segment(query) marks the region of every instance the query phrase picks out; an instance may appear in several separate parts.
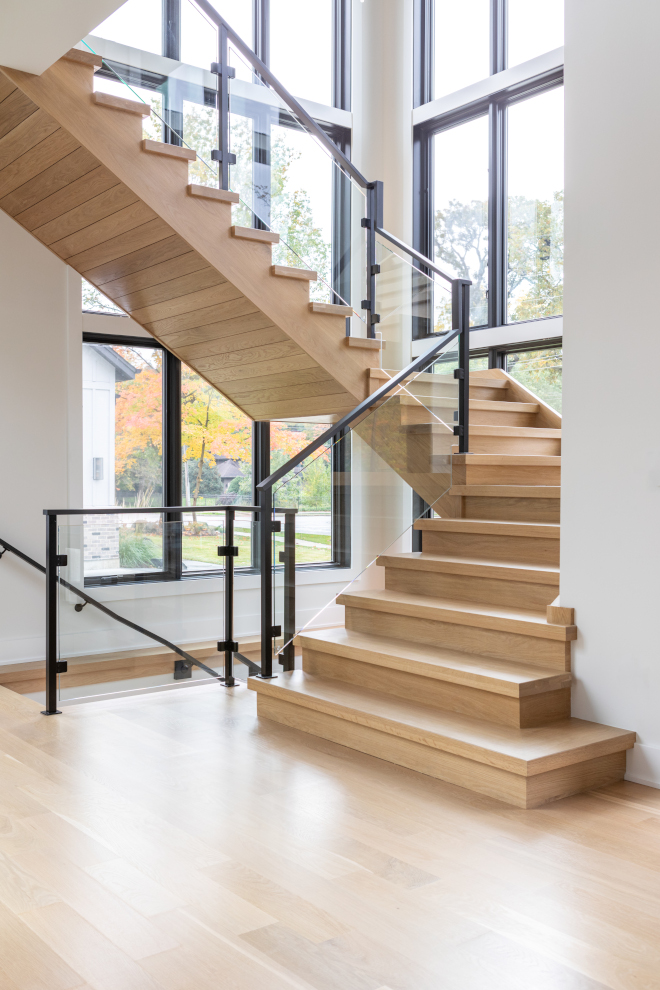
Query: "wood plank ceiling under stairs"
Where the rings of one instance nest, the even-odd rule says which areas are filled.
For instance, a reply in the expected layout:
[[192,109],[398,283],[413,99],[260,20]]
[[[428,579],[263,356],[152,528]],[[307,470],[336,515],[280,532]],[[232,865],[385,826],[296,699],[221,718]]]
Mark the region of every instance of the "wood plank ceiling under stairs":
[[263,420],[345,413],[367,395],[368,367],[374,362],[371,350],[346,346],[345,323],[348,308],[309,303],[309,283],[317,274],[270,264],[275,233],[231,226],[231,205],[238,197],[210,187],[188,185],[189,150],[142,140],[143,104],[93,93],[93,74],[101,60],[94,55],[74,50],[38,77],[7,68],[0,70],[0,207],[252,418]]
[[285,673],[273,681],[248,681],[257,694],[259,715],[524,808],[620,780],[625,773],[626,751],[634,745],[636,733],[570,717],[571,643],[578,637],[571,610],[554,604],[559,594],[559,508],[561,417],[501,370],[495,369],[470,374],[470,454],[453,454],[450,479],[447,467],[447,433],[428,410],[410,395],[388,403],[381,430],[366,422],[356,429],[401,476],[424,497],[434,501],[438,516],[414,524],[423,537],[423,552],[382,554],[377,563],[383,568],[383,589],[349,590],[336,599],[345,609],[345,628],[304,632],[300,637],[303,669]]

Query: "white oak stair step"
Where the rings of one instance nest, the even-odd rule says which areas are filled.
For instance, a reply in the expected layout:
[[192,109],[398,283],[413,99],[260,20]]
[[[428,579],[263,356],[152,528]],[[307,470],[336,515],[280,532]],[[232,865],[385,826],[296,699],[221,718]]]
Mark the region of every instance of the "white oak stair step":
[[399,590],[428,596],[450,598],[517,608],[540,610],[553,602],[559,592],[559,568],[554,566],[531,567],[518,564],[505,565],[489,560],[469,560],[426,552],[413,552],[394,554],[382,554],[375,563],[385,568],[385,587],[389,590]]
[[278,265],[272,265],[269,272],[274,276],[309,281],[317,281],[319,275],[316,271],[293,267]]
[[301,634],[303,669],[309,673],[354,684],[432,706],[440,709],[517,727],[538,725],[570,716],[570,674],[502,660],[494,660],[437,647],[425,646],[356,632],[342,628]]
[[562,670],[570,670],[570,642],[577,637],[576,627],[548,624],[545,609],[529,609],[431,596],[387,589],[347,592],[338,595],[337,604],[345,606],[345,624],[348,629],[433,645],[441,644],[451,649]]
[[346,318],[352,316],[354,310],[350,306],[312,301],[309,305],[310,312],[326,315],[338,316]]
[[276,232],[249,227],[245,227],[236,225],[231,225],[230,232],[232,237],[247,240],[251,240],[264,243],[278,244],[281,236]]
[[517,729],[451,713],[439,712],[429,706],[392,697],[375,691],[294,670],[268,682],[250,678],[247,685],[257,692],[259,715],[450,782],[461,785],[521,807],[532,807],[571,793],[621,778],[625,770],[625,751],[634,745],[635,733],[573,718],[541,727]]
[[533,485],[554,486],[559,485],[561,477],[561,456],[525,454],[478,454],[453,454],[452,459],[452,483],[457,484]]
[[[561,429],[546,427],[475,424],[469,427],[469,443],[472,453],[495,453],[560,455],[561,451]],[[439,423],[421,423],[423,424],[402,425],[400,429],[415,437],[424,438],[427,444],[430,458],[436,452],[444,456],[448,453],[447,427]]]
[[452,485],[452,493],[456,495],[475,497],[556,499],[561,498],[561,487],[545,485],[473,485]]
[[193,162],[197,160],[197,154],[195,150],[181,146],[156,141],[149,139],[143,139],[142,144],[142,150],[147,153],[160,155],[166,157]]
[[204,185],[197,183],[190,183],[187,187],[187,193],[194,197],[211,200],[225,204],[237,204],[240,199],[239,194],[232,191]]
[[103,92],[94,92],[92,95],[92,101],[95,105],[109,109],[144,117],[151,115],[151,106],[143,102],[117,96]]
[[415,520],[414,529],[422,531],[422,545],[425,552],[471,559],[482,559],[486,557],[494,562],[550,566],[559,566],[559,549],[560,527],[558,523],[521,522],[498,520],[479,520],[460,518],[435,518]]

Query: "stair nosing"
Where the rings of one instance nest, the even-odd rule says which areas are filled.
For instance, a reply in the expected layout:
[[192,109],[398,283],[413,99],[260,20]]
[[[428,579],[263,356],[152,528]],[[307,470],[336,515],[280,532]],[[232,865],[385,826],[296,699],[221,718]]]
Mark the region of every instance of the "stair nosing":
[[[558,584],[560,570],[558,566],[534,565],[515,563],[501,563],[489,559],[463,558],[449,555],[422,552],[385,553],[377,556],[376,565],[398,567],[414,570],[417,562],[419,569],[475,576],[494,577],[506,580],[539,584]],[[546,577],[551,577],[557,580],[542,580]],[[482,576],[478,571],[485,571]],[[447,566],[431,566],[435,564]]]

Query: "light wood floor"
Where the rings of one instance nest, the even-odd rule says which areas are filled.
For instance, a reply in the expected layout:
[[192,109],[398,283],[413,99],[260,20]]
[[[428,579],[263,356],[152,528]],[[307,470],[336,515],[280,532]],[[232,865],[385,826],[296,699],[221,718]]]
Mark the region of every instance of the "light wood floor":
[[575,990],[660,988],[660,791],[626,783],[525,812],[254,716],[256,696],[242,687],[231,692],[214,685],[70,707],[62,716],[44,718],[32,701],[0,688],[0,987],[4,990],[290,990]]

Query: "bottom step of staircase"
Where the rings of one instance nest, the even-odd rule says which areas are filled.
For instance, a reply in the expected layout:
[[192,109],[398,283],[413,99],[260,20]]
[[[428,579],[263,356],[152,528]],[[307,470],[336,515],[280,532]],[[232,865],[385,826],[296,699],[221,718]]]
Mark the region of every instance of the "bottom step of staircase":
[[573,718],[536,728],[518,729],[439,711],[429,706],[296,670],[279,675],[277,679],[266,681],[250,678],[247,685],[258,694],[258,715],[397,764],[498,799],[521,808],[531,808],[584,790],[604,786],[624,777],[626,750],[633,747],[636,733]]

